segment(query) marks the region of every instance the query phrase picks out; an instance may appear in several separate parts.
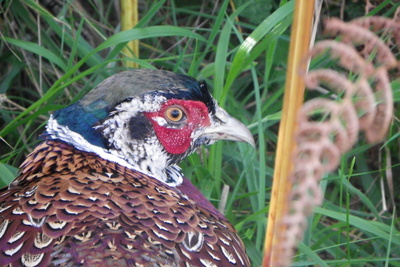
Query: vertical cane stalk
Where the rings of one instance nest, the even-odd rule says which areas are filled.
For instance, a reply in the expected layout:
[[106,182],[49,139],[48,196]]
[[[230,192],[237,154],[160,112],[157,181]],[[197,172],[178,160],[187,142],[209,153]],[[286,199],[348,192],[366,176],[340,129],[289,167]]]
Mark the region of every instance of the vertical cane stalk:
[[294,133],[296,129],[296,118],[299,110],[303,102],[304,90],[305,86],[302,78],[299,74],[299,64],[309,50],[311,35],[313,14],[314,10],[314,1],[303,1],[297,0],[295,6],[292,30],[291,35],[289,56],[284,98],[282,116],[279,132],[273,184],[271,196],[270,208],[268,216],[268,225],[265,238],[263,266],[277,266],[273,264],[279,261],[281,247],[280,242],[286,227],[279,223],[288,209],[288,197],[292,185],[289,179],[289,175],[293,168],[291,157],[295,147]]
[[[138,21],[138,0],[121,0],[121,29],[122,31],[126,30],[131,29],[137,25]],[[139,40],[133,40],[128,42],[126,46],[122,51],[125,57],[130,58],[139,58]],[[127,67],[137,68],[139,66],[135,62],[127,60],[124,65]]]

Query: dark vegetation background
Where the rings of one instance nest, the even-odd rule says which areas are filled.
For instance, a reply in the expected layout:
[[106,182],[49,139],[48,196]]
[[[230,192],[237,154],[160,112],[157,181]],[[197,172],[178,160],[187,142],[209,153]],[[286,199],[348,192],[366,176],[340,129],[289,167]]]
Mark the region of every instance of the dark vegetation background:
[[[220,202],[223,184],[230,187],[225,213],[238,230],[246,245],[254,266],[260,266],[270,193],[286,66],[293,6],[293,1],[266,0],[206,1],[139,1],[139,31],[120,33],[120,1],[2,0],[0,6],[0,185],[7,185],[15,176],[19,165],[25,157],[40,141],[40,136],[50,113],[76,101],[102,80],[112,74],[127,68],[120,62],[134,60],[140,67],[164,69],[186,74],[205,81],[221,105],[250,128],[257,141],[257,151],[252,150],[249,145],[224,142],[200,150],[182,164],[186,174],[217,207]],[[362,142],[344,157],[338,172],[326,176],[321,183],[325,193],[325,201],[310,220],[310,225],[293,266],[400,266],[400,249],[399,220],[394,204],[399,202],[399,174],[398,110],[395,108],[395,118],[386,143],[371,146]],[[346,21],[366,15],[378,15],[393,17],[395,10],[400,4],[396,1],[331,1],[323,1],[322,17],[338,16]],[[138,59],[128,59],[120,52],[129,39],[140,39],[140,53]],[[392,83],[397,108],[400,84],[398,76]],[[243,41],[250,35],[256,43],[255,49],[249,50]],[[392,170],[394,186],[387,186],[388,168]]]

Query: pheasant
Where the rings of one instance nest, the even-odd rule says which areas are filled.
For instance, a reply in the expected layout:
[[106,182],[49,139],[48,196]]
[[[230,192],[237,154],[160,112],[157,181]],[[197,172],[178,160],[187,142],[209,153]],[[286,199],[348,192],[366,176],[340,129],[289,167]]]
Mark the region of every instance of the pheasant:
[[18,176],[9,186],[0,190],[0,266],[250,266],[243,243],[233,227],[183,174],[177,164],[201,145],[208,145],[218,140],[243,141],[254,145],[254,139],[247,128],[218,105],[207,89],[206,84],[187,76],[166,71],[137,69],[118,73],[106,79],[76,103],[55,112],[50,116],[42,141],[21,165]]

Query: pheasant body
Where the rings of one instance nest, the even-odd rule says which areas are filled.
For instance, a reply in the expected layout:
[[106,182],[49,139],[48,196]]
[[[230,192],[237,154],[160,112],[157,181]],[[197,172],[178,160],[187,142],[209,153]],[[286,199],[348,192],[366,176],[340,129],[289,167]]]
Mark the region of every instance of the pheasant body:
[[[157,95],[158,99],[165,98],[154,106],[143,111],[124,109],[119,102],[114,105],[120,108],[102,114],[95,124],[88,127],[77,118],[75,125],[64,127],[66,119],[58,119],[63,113],[55,114],[55,121],[50,120],[45,141],[32,152],[21,166],[19,176],[9,186],[0,191],[0,265],[21,266],[228,266],[250,266],[243,244],[232,226],[179,171],[175,163],[191,152],[190,148],[210,142],[210,136],[195,132],[198,126],[210,127],[212,117],[202,118],[206,105],[196,104],[201,108],[185,111],[187,116],[195,113],[198,118],[188,118],[185,125],[194,122],[182,131],[193,131],[189,134],[179,132],[185,127],[175,125],[157,135],[157,127],[164,127],[168,117],[163,121],[162,116],[170,106],[189,109],[193,103],[178,99]],[[163,160],[167,170],[155,172],[156,167],[149,167],[152,161],[145,158],[151,156]],[[190,135],[191,142],[183,144],[185,151],[176,142]],[[93,128],[102,140],[89,140],[88,132],[94,133]],[[165,139],[172,137],[168,133],[179,134],[179,140],[171,142]],[[132,117],[144,128],[136,131]],[[65,108],[72,114],[83,107]],[[140,101],[136,98],[121,104],[135,102],[136,107]],[[161,147],[160,154],[156,155],[157,147]],[[161,71],[161,76],[170,74]],[[118,147],[129,151],[118,151]],[[127,155],[135,159],[126,160]],[[119,135],[120,141],[113,140]],[[125,133],[121,128],[128,127]],[[214,131],[206,134],[216,135]],[[224,134],[218,132],[217,138]]]

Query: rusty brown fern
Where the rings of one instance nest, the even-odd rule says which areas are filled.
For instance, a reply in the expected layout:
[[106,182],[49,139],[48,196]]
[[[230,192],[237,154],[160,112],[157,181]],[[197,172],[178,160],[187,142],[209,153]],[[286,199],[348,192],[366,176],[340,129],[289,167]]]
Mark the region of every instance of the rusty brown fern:
[[308,72],[301,70],[304,75],[305,85],[310,89],[320,89],[329,90],[335,99],[323,98],[312,99],[304,104],[298,116],[298,125],[296,137],[297,148],[293,157],[294,167],[291,177],[293,186],[289,199],[289,209],[282,223],[286,225],[286,231],[283,238],[281,261],[273,266],[288,266],[292,257],[297,243],[302,237],[307,225],[307,218],[311,213],[314,206],[322,204],[323,196],[319,186],[319,182],[323,175],[336,169],[340,162],[341,155],[351,149],[357,141],[360,132],[364,132],[366,140],[372,144],[383,140],[392,120],[393,108],[393,101],[390,81],[389,70],[399,66],[398,56],[395,47],[400,45],[400,23],[397,12],[395,18],[391,19],[379,17],[366,17],[347,22],[334,18],[324,20],[324,34],[332,39],[318,42],[311,50],[307,56],[307,60],[322,58],[329,58],[335,68],[318,68]]

